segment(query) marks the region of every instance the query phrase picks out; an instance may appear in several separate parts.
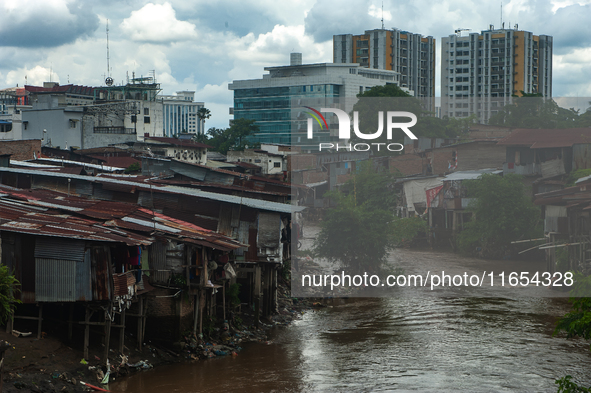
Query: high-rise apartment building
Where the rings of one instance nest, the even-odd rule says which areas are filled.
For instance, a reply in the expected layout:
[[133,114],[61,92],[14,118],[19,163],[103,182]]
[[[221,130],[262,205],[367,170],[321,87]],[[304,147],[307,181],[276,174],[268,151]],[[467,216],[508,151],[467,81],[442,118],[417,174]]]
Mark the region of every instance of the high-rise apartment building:
[[487,123],[489,118],[498,112],[500,108],[510,103],[513,95],[521,96],[522,92],[530,94],[540,93],[543,97],[552,97],[552,58],[553,40],[551,36],[543,35],[535,35],[530,32],[518,30],[516,25],[514,29],[496,29],[491,25],[489,29],[478,33],[472,33],[462,36],[458,33],[442,38],[441,53],[441,116],[458,117],[467,117],[475,113],[480,123]]
[[342,34],[333,36],[333,63],[359,63],[362,67],[395,71],[400,73],[400,87],[414,91],[414,97],[425,97],[426,109],[434,112],[436,40],[431,36],[426,37],[394,28],[390,30],[386,29],[367,30],[363,35]]

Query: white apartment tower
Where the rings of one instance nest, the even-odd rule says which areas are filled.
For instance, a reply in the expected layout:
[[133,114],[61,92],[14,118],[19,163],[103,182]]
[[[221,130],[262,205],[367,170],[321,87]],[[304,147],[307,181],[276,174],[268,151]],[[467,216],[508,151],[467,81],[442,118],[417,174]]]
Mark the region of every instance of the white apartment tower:
[[552,60],[553,40],[551,36],[543,35],[536,36],[530,32],[518,30],[516,25],[514,29],[496,29],[491,25],[489,30],[461,36],[461,32],[442,38],[441,51],[441,115],[451,117],[467,117],[475,113],[480,123],[486,124],[489,118],[505,105],[511,103],[512,95],[521,96],[523,92],[529,94],[540,94],[544,97],[552,98]]
[[343,34],[333,36],[333,63],[359,63],[361,67],[395,71],[400,73],[400,87],[412,90],[415,97],[423,98],[427,110],[434,111],[435,83],[435,39],[430,36],[426,37],[398,29],[383,29],[367,30],[363,35]]

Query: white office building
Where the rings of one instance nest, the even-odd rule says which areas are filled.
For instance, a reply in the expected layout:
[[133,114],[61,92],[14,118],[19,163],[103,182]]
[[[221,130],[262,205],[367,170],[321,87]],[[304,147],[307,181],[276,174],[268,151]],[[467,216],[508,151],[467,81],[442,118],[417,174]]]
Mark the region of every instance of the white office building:
[[[268,74],[263,75],[262,79],[240,80],[233,81],[228,88],[234,92],[234,106],[231,110],[235,119],[242,118],[255,120],[260,129],[259,133],[248,139],[254,142],[277,144],[290,144],[295,133],[305,133],[306,121],[309,116],[301,106],[315,99],[324,107],[332,107],[340,103],[344,103],[346,98],[352,98],[370,88],[390,84],[399,85],[400,73],[395,71],[369,68],[363,67],[356,63],[334,63],[302,64],[301,53],[292,53],[290,66],[264,67]],[[323,130],[322,141],[329,140],[328,130]],[[351,105],[345,107],[346,112],[352,110],[352,100]],[[330,128],[332,116],[326,116]],[[402,89],[413,94],[409,89]]]
[[160,95],[159,98],[162,102],[163,106],[163,116],[164,136],[171,137],[180,134],[186,133],[193,134],[204,134],[205,121],[199,119],[198,114],[199,109],[204,107],[204,102],[194,102],[195,91],[180,91],[173,95]]

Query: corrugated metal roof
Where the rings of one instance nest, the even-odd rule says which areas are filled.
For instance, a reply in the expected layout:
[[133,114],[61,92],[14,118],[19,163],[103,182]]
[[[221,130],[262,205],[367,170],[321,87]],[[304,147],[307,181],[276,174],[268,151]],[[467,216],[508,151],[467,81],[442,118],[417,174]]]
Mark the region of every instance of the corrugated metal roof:
[[130,245],[151,244],[153,240],[149,237],[129,232],[125,232],[124,236],[116,233],[103,226],[101,222],[86,219],[58,212],[52,209],[44,209],[40,212],[37,206],[30,206],[31,202],[23,202],[7,201],[4,196],[0,201],[0,229],[8,232],[25,233],[35,235],[60,237],[64,238],[110,242],[121,242]]
[[[79,197],[66,197],[54,192],[43,190],[21,190],[0,186],[4,192],[0,199],[0,229],[4,228],[8,231],[36,234],[50,234],[56,236],[92,240],[124,242],[128,244],[152,244],[152,234],[156,232],[182,239],[193,239],[206,246],[227,251],[243,247],[244,245],[226,236],[181,220],[177,219],[146,209],[134,204],[119,202],[92,200]],[[63,214],[65,210],[77,215]],[[129,231],[142,232],[141,236]]]
[[30,161],[36,161],[56,163],[72,165],[80,166],[85,168],[89,168],[98,169],[111,172],[118,171],[124,171],[126,168],[107,166],[106,165],[92,164],[78,161],[66,160],[58,158],[38,158]]
[[137,182],[114,179],[106,177],[92,177],[80,175],[73,175],[58,173],[36,171],[18,168],[8,168],[0,167],[0,172],[19,173],[24,174],[80,180],[91,182],[99,182],[125,185],[129,185],[146,190],[153,190],[159,192],[167,192],[192,196],[214,200],[218,201],[244,205],[259,209],[284,213],[290,213],[303,211],[306,208],[282,203],[265,201],[257,199],[234,196],[172,186],[160,186]]
[[191,140],[186,140],[168,137],[146,137],[144,142],[148,144],[151,142],[156,142],[173,145],[178,146],[198,148],[213,148],[213,147],[205,144],[196,142]]
[[503,172],[502,170],[498,170],[494,168],[489,169],[485,169],[468,171],[455,172],[445,176],[444,181],[448,181],[467,180],[480,178],[479,177],[484,174],[499,174]]
[[574,128],[570,129],[516,129],[508,136],[498,142],[498,145],[508,145],[529,147],[533,149],[544,148],[570,147],[576,144],[586,144],[591,142],[591,128]]

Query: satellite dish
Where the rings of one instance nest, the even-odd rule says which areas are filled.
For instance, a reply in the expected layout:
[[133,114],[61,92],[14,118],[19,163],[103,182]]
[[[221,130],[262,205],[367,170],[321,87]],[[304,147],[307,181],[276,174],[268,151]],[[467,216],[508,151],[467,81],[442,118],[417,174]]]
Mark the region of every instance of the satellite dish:
[[113,82],[113,78],[109,77],[107,77],[105,81],[106,85],[108,86],[112,86],[114,81]]

